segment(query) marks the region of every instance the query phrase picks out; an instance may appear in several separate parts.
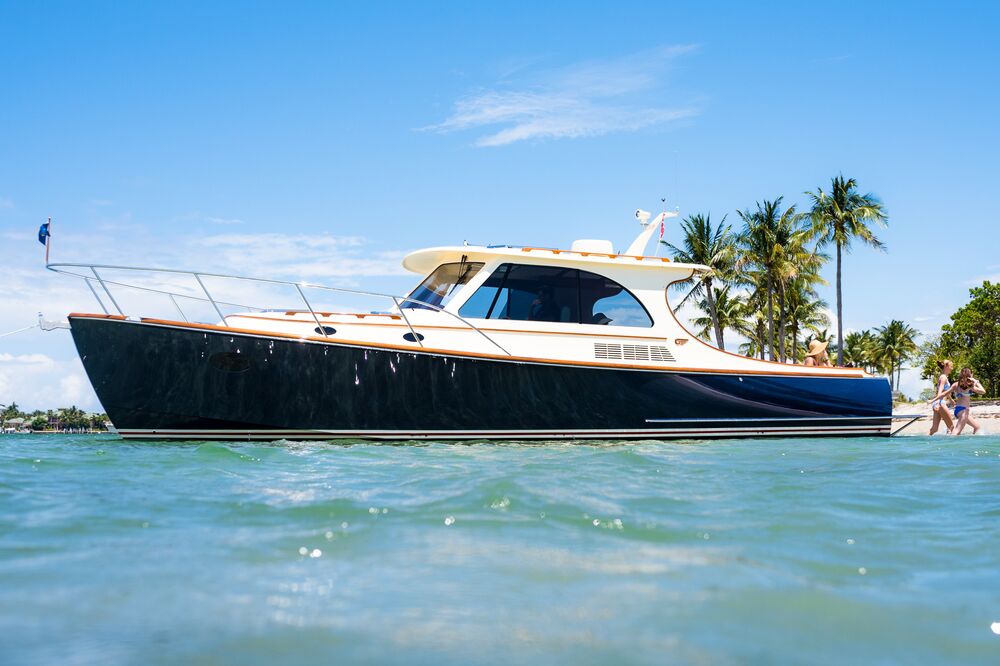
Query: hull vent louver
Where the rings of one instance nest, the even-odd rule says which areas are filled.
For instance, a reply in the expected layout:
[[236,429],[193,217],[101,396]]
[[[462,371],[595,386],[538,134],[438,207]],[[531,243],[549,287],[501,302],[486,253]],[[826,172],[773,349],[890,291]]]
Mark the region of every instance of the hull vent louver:
[[594,350],[596,359],[613,360],[642,361],[675,362],[675,358],[667,347],[661,346],[655,346],[609,343],[594,343]]

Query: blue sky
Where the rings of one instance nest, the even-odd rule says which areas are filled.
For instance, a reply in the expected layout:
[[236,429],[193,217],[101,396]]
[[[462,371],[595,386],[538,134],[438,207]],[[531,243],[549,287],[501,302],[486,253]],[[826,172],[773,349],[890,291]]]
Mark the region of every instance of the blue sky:
[[[882,198],[891,216],[885,255],[859,248],[845,263],[845,326],[856,330],[899,317],[926,331],[936,330],[979,279],[1000,276],[994,194],[1000,180],[997,77],[1000,9],[990,3],[654,3],[644,4],[486,3],[8,3],[0,2],[0,236],[7,269],[0,273],[0,333],[29,324],[38,310],[52,318],[95,306],[83,287],[44,273],[34,232],[47,215],[54,217],[55,259],[177,264],[289,276],[299,270],[316,280],[403,291],[414,281],[396,267],[405,250],[464,241],[567,246],[575,238],[609,237],[621,248],[635,233],[634,208],[657,209],[662,196],[683,213],[710,212],[716,218],[775,195],[804,206],[804,193],[842,172]],[[29,332],[0,339],[0,401],[42,408],[70,402],[97,408],[65,332]]]

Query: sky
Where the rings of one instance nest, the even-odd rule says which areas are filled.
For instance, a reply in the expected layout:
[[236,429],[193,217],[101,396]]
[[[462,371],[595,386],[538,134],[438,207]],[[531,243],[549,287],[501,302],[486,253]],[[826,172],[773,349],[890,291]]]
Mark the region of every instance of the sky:
[[[890,215],[884,254],[858,247],[844,262],[844,321],[847,331],[878,326],[895,317],[933,335],[982,279],[1000,280],[995,192],[1000,178],[1000,132],[997,128],[1000,6],[993,3],[667,3],[564,3],[0,2],[0,334],[32,324],[40,311],[49,319],[98,308],[83,283],[46,272],[36,228],[52,216],[53,260],[168,266],[289,278],[403,293],[418,279],[400,269],[400,258],[413,249],[463,242],[568,247],[574,238],[607,238],[623,249],[638,231],[633,210],[667,208],[737,221],[735,211],[778,196],[803,207],[810,192],[842,173],[882,199]],[[0,338],[0,402],[42,409],[72,404],[99,409],[67,331],[33,330]],[[904,373],[903,392],[916,396],[924,386],[914,371]],[[833,305],[833,263],[821,294]],[[677,223],[668,225],[667,240],[678,242]]]

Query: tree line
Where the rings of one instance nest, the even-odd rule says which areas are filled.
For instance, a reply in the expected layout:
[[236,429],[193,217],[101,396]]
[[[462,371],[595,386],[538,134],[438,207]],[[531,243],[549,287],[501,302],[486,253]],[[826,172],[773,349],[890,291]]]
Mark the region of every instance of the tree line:
[[105,414],[90,414],[74,406],[52,410],[35,410],[31,412],[22,412],[15,401],[8,405],[0,405],[0,425],[8,424],[11,420],[24,419],[24,426],[34,430],[64,429],[105,431],[108,419]]
[[964,365],[971,367],[987,391],[986,398],[1000,398],[1000,285],[985,281],[981,286],[970,288],[970,301],[951,315],[950,322],[944,325],[938,334],[929,338],[920,349],[923,378],[934,380],[940,375],[939,363],[947,358],[953,361],[956,375]]
[[[843,335],[842,258],[856,243],[883,251],[886,245],[875,235],[875,227],[885,227],[889,218],[883,204],[874,194],[860,192],[855,179],[836,176],[827,191],[820,187],[807,193],[810,209],[800,212],[795,205],[785,206],[783,197],[757,202],[754,208],[737,211],[741,227],[734,229],[725,216],[716,225],[707,214],[692,214],[681,222],[682,239],[678,246],[662,240],[675,261],[707,265],[711,270],[674,286],[686,292],[673,311],[692,301],[703,314],[693,320],[697,335],[724,349],[727,330],[745,338],[738,350],[744,355],[782,362],[803,362],[809,343],[815,338],[828,343],[838,366],[850,365],[887,374],[895,388],[902,365],[916,353],[918,331],[896,319],[877,329]],[[830,335],[826,302],[817,295],[816,287],[827,284],[819,273],[831,258],[827,251],[832,250],[836,263],[836,335]]]

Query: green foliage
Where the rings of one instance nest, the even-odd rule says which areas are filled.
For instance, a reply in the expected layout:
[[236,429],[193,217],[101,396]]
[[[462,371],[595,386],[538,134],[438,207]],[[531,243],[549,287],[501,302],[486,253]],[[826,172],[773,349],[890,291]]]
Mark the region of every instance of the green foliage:
[[771,359],[783,361],[789,356],[788,327],[797,328],[791,319],[790,290],[811,289],[811,285],[819,281],[818,271],[826,257],[807,247],[811,232],[805,223],[806,217],[796,211],[795,205],[781,211],[782,196],[772,201],[757,202],[756,210],[738,211],[745,225],[738,239],[741,256],[736,265],[742,269],[742,282],[753,287],[757,293],[757,298],[766,314],[767,339],[765,343]]
[[715,301],[715,286],[725,286],[731,279],[734,267],[736,249],[731,227],[725,224],[725,218],[714,228],[708,215],[694,214],[683,220],[681,227],[684,235],[681,248],[661,240],[672,253],[674,261],[708,266],[712,270],[693,277],[689,280],[677,283],[676,288],[689,288],[688,292],[675,307],[675,311],[691,298],[702,299],[702,310],[709,315],[711,327],[715,334],[717,346],[724,349],[724,326],[720,324]]
[[915,356],[918,349],[916,342],[919,332],[901,321],[893,320],[886,325],[876,329],[877,343],[873,359],[879,369],[888,372],[891,386],[897,389],[903,363]]
[[891,387],[898,389],[899,378],[905,363],[918,356],[918,347],[916,341],[920,333],[910,326],[899,320],[892,320],[886,324],[875,329],[849,333],[844,339],[843,350],[843,358],[846,365],[862,368],[873,374],[884,374],[889,377]]
[[[843,340],[842,261],[842,253],[850,250],[852,241],[857,240],[876,249],[884,249],[884,245],[874,234],[869,223],[885,226],[888,217],[881,202],[872,194],[859,194],[855,179],[846,179],[841,175],[832,180],[830,192],[826,192],[820,188],[807,194],[812,200],[811,216],[813,237],[817,239],[819,248],[830,244],[836,247],[836,280],[837,338]],[[843,365],[843,350],[838,350],[837,365]]]
[[943,326],[940,335],[932,339],[921,349],[922,364],[922,376],[926,379],[934,379],[938,373],[938,362],[949,358],[955,365],[956,371],[966,365],[971,367],[986,389],[988,398],[996,398],[1000,392],[1000,285],[985,281],[982,286],[970,289],[971,301],[952,315],[950,323]]
[[[856,181],[840,176],[833,178],[829,193],[820,188],[809,194],[812,206],[808,214],[798,213],[794,205],[783,209],[783,197],[758,202],[754,210],[737,211],[744,225],[737,235],[723,221],[714,227],[707,215],[693,215],[682,221],[683,241],[679,247],[666,243],[675,261],[708,265],[712,270],[678,286],[688,291],[675,309],[692,299],[705,315],[692,319],[698,337],[708,340],[714,335],[718,346],[724,349],[724,332],[730,330],[747,339],[739,348],[744,355],[781,361],[803,362],[808,344],[813,338],[828,342],[831,356],[836,355],[839,365],[846,363],[875,373],[886,373],[896,385],[901,367],[915,354],[917,331],[896,319],[875,330],[842,336],[841,257],[857,241],[881,250],[885,247],[872,231],[872,224],[884,226],[888,217],[881,203],[874,195],[858,193]],[[819,271],[831,257],[821,251],[825,246],[836,246],[837,268],[837,333],[831,334],[826,302],[819,298],[816,287],[824,283]],[[747,288],[737,294],[733,288]]]
[[[716,320],[709,316],[696,317],[691,322],[697,327],[696,336],[709,341],[716,322],[724,330],[731,330],[745,337],[752,335],[752,324],[747,320],[749,315],[747,302],[744,296],[740,294],[731,294],[731,286],[726,286],[720,289],[714,287],[714,299],[716,315]],[[709,312],[706,299],[702,299],[699,306],[703,312]]]
[[0,405],[0,423],[17,418],[23,418],[32,430],[47,430],[51,429],[60,430],[68,429],[106,431],[107,414],[89,414],[74,406],[44,412],[40,410],[35,410],[30,413],[20,411],[15,401],[8,405]]

